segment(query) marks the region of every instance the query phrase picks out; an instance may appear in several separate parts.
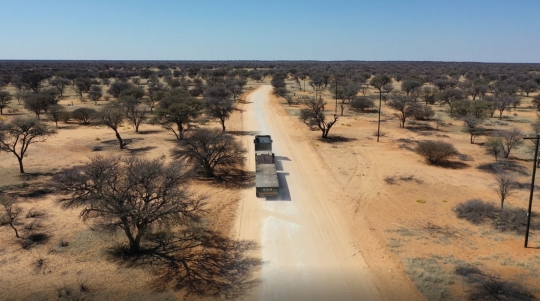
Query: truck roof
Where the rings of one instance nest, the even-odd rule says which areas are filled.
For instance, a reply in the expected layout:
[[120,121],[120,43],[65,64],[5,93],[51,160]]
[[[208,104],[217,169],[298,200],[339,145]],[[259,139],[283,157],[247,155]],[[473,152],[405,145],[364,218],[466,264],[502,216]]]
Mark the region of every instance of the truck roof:
[[271,136],[269,135],[257,135],[256,134],[255,139],[258,139],[258,143],[271,143]]
[[275,164],[256,164],[256,187],[278,188],[279,186]]

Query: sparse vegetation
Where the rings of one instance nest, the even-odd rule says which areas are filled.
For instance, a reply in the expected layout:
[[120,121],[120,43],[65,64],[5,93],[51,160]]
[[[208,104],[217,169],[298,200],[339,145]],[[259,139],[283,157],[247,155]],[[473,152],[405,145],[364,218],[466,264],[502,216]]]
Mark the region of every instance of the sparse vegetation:
[[191,162],[193,162],[199,167],[203,169],[207,177],[215,177],[216,168],[227,168],[239,166],[244,160],[245,149],[239,143],[235,141],[233,136],[219,131],[215,129],[197,129],[192,132],[174,152],[177,157],[186,159]]
[[522,285],[517,282],[506,280],[497,275],[483,273],[478,267],[467,265],[459,265],[455,267],[455,274],[463,277],[463,281],[472,287],[467,294],[468,300],[531,300],[535,300],[531,293]]
[[129,251],[134,254],[140,251],[142,241],[151,230],[159,225],[163,227],[187,224],[198,220],[203,212],[203,197],[194,196],[190,194],[187,188],[188,178],[185,167],[179,163],[164,164],[157,160],[151,160],[132,158],[121,159],[117,157],[106,157],[96,156],[88,163],[81,167],[71,168],[55,176],[54,181],[54,186],[66,196],[59,200],[67,207],[83,207],[82,217],[95,219],[97,227],[103,230],[118,228],[124,232],[129,242]]
[[457,155],[458,153],[454,146],[449,143],[441,141],[433,141],[429,140],[425,141],[419,142],[415,150],[419,154],[425,158],[429,162],[434,165],[440,164],[452,157]]

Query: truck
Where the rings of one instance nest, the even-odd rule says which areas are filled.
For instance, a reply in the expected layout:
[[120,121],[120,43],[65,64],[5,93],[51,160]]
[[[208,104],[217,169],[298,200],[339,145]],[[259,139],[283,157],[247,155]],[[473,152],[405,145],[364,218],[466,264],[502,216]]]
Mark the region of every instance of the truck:
[[272,150],[272,140],[270,135],[256,135],[254,140],[255,150],[256,180],[256,197],[278,196],[279,192],[279,185],[275,161],[275,156]]

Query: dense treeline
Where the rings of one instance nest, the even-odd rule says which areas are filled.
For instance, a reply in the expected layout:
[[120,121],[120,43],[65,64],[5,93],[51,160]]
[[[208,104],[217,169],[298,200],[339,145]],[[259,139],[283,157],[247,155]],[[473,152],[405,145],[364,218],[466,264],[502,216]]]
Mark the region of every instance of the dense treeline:
[[[199,77],[206,78],[215,76],[236,75],[247,77],[257,80],[262,76],[270,76],[276,73],[285,73],[300,81],[306,76],[322,78],[325,82],[325,76],[353,79],[365,78],[377,74],[388,74],[399,82],[407,78],[419,78],[425,82],[438,83],[439,88],[453,85],[453,81],[462,76],[468,79],[482,78],[491,81],[513,79],[520,82],[534,80],[540,71],[540,64],[449,62],[380,62],[346,61],[326,62],[314,61],[0,61],[0,80],[5,83],[10,83],[14,77],[22,77],[30,83],[34,76],[34,83],[41,77],[49,78],[55,76],[66,78],[73,81],[78,77],[96,79],[128,78],[136,76],[147,78],[154,74],[160,77],[169,76],[176,78],[188,77],[192,78]],[[448,82],[441,82],[442,78]]]

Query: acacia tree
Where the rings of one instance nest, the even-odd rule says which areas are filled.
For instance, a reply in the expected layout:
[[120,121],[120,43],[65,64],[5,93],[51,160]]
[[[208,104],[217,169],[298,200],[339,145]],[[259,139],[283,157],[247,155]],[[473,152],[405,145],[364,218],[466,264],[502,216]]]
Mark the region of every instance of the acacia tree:
[[12,97],[9,92],[5,91],[0,91],[0,115],[3,115],[3,109],[9,105],[11,103]]
[[221,86],[211,87],[205,92],[204,97],[206,113],[212,118],[218,119],[222,126],[222,130],[225,131],[226,129],[225,125],[225,121],[229,118],[232,113],[234,109],[234,101],[230,98],[231,94],[226,88]]
[[4,223],[7,224],[14,230],[16,238],[20,238],[17,228],[15,226],[18,222],[18,220],[22,211],[20,207],[16,205],[16,199],[10,195],[4,194],[0,194],[0,206],[2,206],[4,210],[3,214],[0,217],[0,225]]
[[470,143],[473,144],[474,142],[474,137],[482,133],[482,129],[480,125],[481,124],[483,120],[472,116],[468,116],[463,119],[464,123],[464,130],[470,134]]
[[503,95],[503,96],[496,98],[496,104],[495,102],[496,107],[499,112],[499,119],[502,120],[502,115],[505,109],[509,107],[514,103],[515,103],[518,98],[516,96],[508,95]]
[[24,99],[24,107],[29,110],[35,113],[38,120],[43,112],[47,112],[48,108],[52,105],[57,104],[60,99],[60,94],[56,88],[52,88],[36,93],[28,94]]
[[99,101],[103,95],[101,86],[100,86],[95,85],[91,86],[89,90],[88,96],[93,102],[94,100],[94,104],[97,105],[97,101]]
[[71,168],[60,173],[53,178],[53,185],[65,195],[60,201],[66,208],[83,207],[81,215],[84,219],[94,218],[99,229],[112,229],[119,228],[124,232],[129,242],[129,252],[134,253],[141,251],[141,243],[151,229],[164,229],[168,227],[198,221],[203,211],[203,197],[194,197],[188,190],[188,179],[185,166],[177,162],[168,164],[164,164],[161,160],[151,160],[132,157],[124,159],[117,157],[106,157],[96,156],[88,163],[80,167]]
[[80,77],[75,79],[74,84],[74,89],[77,94],[78,94],[81,101],[83,100],[83,93],[85,93],[89,91],[92,85],[92,81],[90,78],[84,77]]
[[235,140],[233,136],[217,129],[208,129],[202,128],[193,131],[190,135],[186,137],[180,147],[175,152],[178,157],[183,158],[196,163],[203,168],[207,177],[214,177],[216,167],[229,167],[238,165],[243,162],[246,150]]
[[400,121],[400,128],[404,128],[407,117],[414,115],[416,110],[420,109],[420,105],[417,102],[413,97],[400,95],[397,95],[388,102],[388,106],[396,111],[396,115]]
[[50,85],[54,87],[59,90],[60,96],[62,98],[65,90],[65,87],[69,85],[70,83],[71,82],[67,79],[60,77],[56,77],[50,81]]
[[19,163],[20,173],[24,173],[23,160],[30,145],[31,144],[45,141],[47,137],[56,133],[56,130],[51,129],[45,124],[35,118],[17,117],[8,123],[0,122],[0,150],[12,153],[15,155]]
[[38,72],[25,72],[27,73],[23,73],[20,79],[22,83],[36,93],[38,92],[43,85],[43,83],[48,76],[45,74]]
[[97,118],[100,122],[102,124],[112,129],[115,133],[116,137],[119,142],[120,149],[124,149],[125,145],[118,131],[118,128],[122,123],[125,116],[124,112],[117,103],[109,103],[97,114]]
[[379,142],[380,132],[380,119],[381,113],[382,95],[383,91],[382,90],[385,86],[391,83],[391,79],[389,76],[385,75],[378,75],[373,77],[370,81],[370,85],[377,89],[379,92],[379,98],[378,119],[377,140],[377,142]]
[[407,96],[409,96],[416,91],[420,91],[421,87],[422,87],[423,83],[420,79],[415,78],[411,78],[409,79],[403,80],[401,84],[401,90],[405,92]]
[[169,96],[160,100],[158,109],[156,111],[156,119],[158,123],[162,125],[162,127],[173,132],[178,140],[182,140],[184,137],[185,130],[189,128],[189,123],[198,117],[199,117],[202,111],[203,105],[201,101],[192,97],[187,92],[181,92]]
[[360,84],[355,83],[351,82],[345,82],[341,84],[338,83],[336,88],[336,81],[327,89],[332,93],[336,93],[336,97],[340,100],[339,106],[340,105],[341,114],[339,115],[343,116],[344,112],[344,108],[346,104],[350,104],[356,97],[360,89]]
[[125,90],[129,89],[134,88],[134,85],[130,83],[118,81],[111,84],[107,92],[109,94],[116,98],[118,98],[120,94],[121,93]]
[[299,118],[307,125],[313,130],[319,129],[322,133],[322,138],[326,139],[331,128],[338,120],[338,116],[334,114],[332,120],[326,120],[326,116],[324,112],[324,108],[326,103],[322,98],[314,99],[316,98],[311,98],[304,102],[307,108],[301,110]]
[[460,90],[452,88],[448,88],[436,94],[436,98],[440,101],[441,104],[448,104],[448,105],[452,111],[453,107],[453,106],[456,101],[461,100],[465,98],[465,94]]
[[489,153],[493,155],[494,155],[495,161],[497,161],[499,155],[503,150],[501,138],[497,137],[489,137],[484,144],[484,146]]
[[128,120],[133,126],[136,132],[138,133],[140,124],[146,119],[146,115],[147,111],[146,107],[142,104],[142,100],[136,98],[132,96],[122,96],[118,99],[124,111],[125,115]]
[[58,121],[62,119],[67,113],[64,107],[60,105],[57,104],[52,106],[48,109],[47,114],[50,119],[55,122],[57,129],[58,127]]

